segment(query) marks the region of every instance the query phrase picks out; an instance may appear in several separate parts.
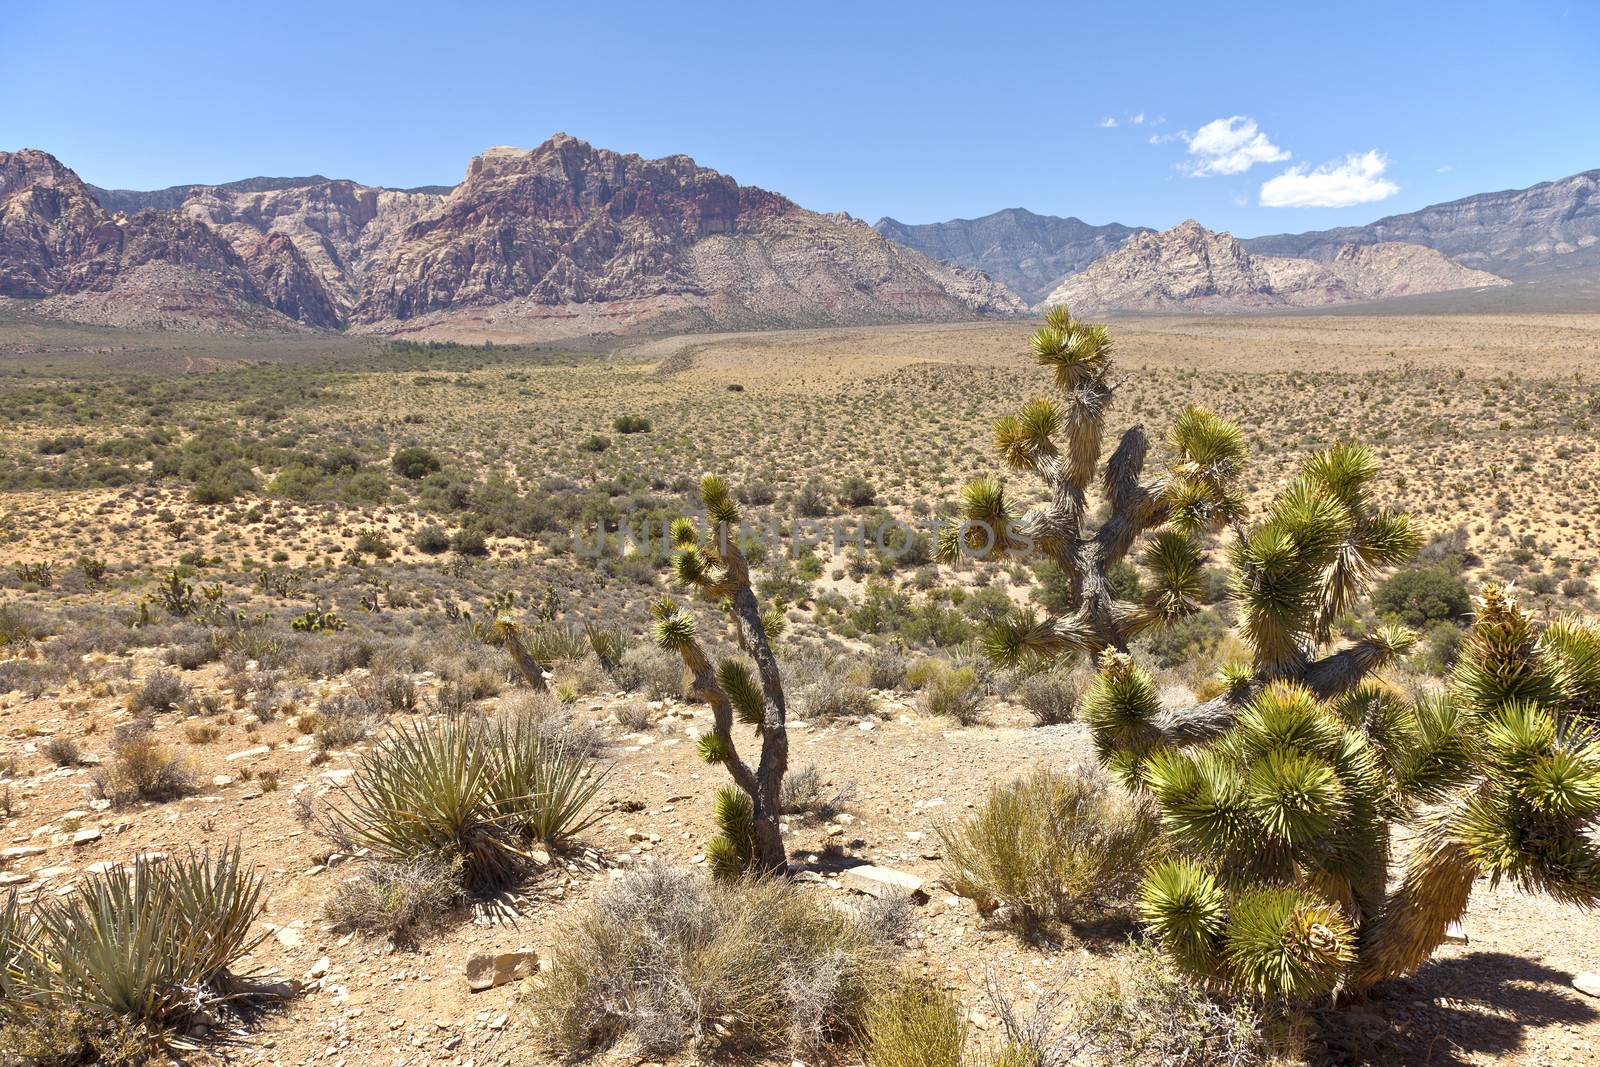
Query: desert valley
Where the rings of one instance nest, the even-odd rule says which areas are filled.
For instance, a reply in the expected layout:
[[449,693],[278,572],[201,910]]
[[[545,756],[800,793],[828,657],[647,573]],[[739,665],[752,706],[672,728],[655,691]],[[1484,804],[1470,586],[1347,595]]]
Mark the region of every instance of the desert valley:
[[559,133],[531,149],[486,148],[453,186],[390,188],[310,175],[138,190],[99,188],[44,148],[0,149],[0,909],[0,1063],[473,1064],[755,1063],[949,1066],[1600,1063],[1600,327],[1600,169],[1331,229],[1241,238],[1191,219],[1163,229],[1009,210],[924,225],[817,211],[677,155],[648,159]]

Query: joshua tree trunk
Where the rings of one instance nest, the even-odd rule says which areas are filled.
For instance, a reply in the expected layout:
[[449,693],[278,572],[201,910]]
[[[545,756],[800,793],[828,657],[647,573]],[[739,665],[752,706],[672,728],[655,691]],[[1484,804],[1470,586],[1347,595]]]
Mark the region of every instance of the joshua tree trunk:
[[[727,660],[715,668],[695,636],[694,619],[668,599],[656,604],[656,638],[661,646],[679,653],[693,678],[692,692],[708,702],[713,712],[713,734],[700,740],[702,756],[725,766],[738,789],[749,799],[748,811],[725,804],[719,814],[725,845],[714,859],[719,870],[731,873],[740,867],[774,875],[787,872],[787,857],[779,823],[782,781],[787,768],[786,702],[777,660],[769,644],[782,616],[763,617],[750,585],[748,563],[732,534],[739,512],[721,479],[706,476],[700,491],[714,525],[699,545],[693,525],[682,519],[673,529],[679,549],[674,561],[679,578],[708,598],[726,604],[740,648],[755,662],[759,685],[737,660]],[[754,769],[740,756],[732,729],[735,718],[757,728],[761,752]],[[741,855],[748,835],[750,855]]]

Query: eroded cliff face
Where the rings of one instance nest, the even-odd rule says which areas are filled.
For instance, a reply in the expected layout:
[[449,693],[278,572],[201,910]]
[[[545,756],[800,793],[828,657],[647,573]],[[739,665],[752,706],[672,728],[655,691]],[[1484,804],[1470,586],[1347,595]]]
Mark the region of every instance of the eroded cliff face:
[[464,181],[448,193],[383,189],[327,179],[256,179],[224,186],[185,186],[149,194],[101,190],[110,203],[174,205],[129,216],[108,213],[72,172],[41,151],[4,155],[7,221],[0,237],[13,252],[0,279],[0,294],[32,299],[117,289],[119,298],[99,310],[88,296],[50,306],[98,321],[166,321],[173,316],[172,301],[152,298],[149,317],[134,313],[151,272],[131,278],[132,269],[156,260],[187,271],[182,289],[211,294],[179,317],[218,313],[218,328],[259,326],[270,311],[307,326],[386,332],[440,330],[492,321],[498,331],[531,334],[968,318],[1025,311],[1023,301],[979,272],[952,267],[891,243],[854,218],[807,212],[779,194],[744,186],[681,155],[653,161],[603,150],[559,134],[532,151],[496,147],[473,160]]
[[1065,304],[1075,312],[1087,314],[1114,311],[1237,311],[1279,307],[1310,307],[1403,295],[1510,284],[1497,276],[1461,266],[1433,249],[1400,243],[1342,247],[1328,263],[1306,259],[1253,255],[1231,234],[1212,232],[1191,219],[1165,232],[1133,235],[1120,249],[1063,281],[1038,307]]

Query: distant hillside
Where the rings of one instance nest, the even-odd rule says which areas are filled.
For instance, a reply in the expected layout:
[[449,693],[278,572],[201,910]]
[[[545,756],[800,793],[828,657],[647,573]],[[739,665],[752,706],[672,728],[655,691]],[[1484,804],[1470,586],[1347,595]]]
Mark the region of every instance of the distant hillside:
[[1061,303],[1082,314],[1115,311],[1175,311],[1232,312],[1288,307],[1307,308],[1417,294],[1508,285],[1504,279],[1454,263],[1436,250],[1397,242],[1343,246],[1327,264],[1301,258],[1254,255],[1230,234],[1212,232],[1191,220],[1164,232],[1136,234],[1117,250],[1067,278],[1039,304],[1040,308]]
[[1599,168],[1524,189],[1480,194],[1384,218],[1368,225],[1246,239],[1243,243],[1251,253],[1329,261],[1345,244],[1372,244],[1386,241],[1411,243],[1436,249],[1462,264],[1518,281],[1565,287],[1592,286],[1600,277],[1600,172]]
[[1113,223],[1097,226],[1072,218],[1038,215],[1021,208],[1010,208],[976,219],[959,219],[931,224],[909,225],[888,217],[879,220],[873,228],[888,238],[939,260],[980,269],[1033,304],[1046,295],[1064,276],[1087,267],[1092,261],[1120,247],[1131,235],[1150,230]]

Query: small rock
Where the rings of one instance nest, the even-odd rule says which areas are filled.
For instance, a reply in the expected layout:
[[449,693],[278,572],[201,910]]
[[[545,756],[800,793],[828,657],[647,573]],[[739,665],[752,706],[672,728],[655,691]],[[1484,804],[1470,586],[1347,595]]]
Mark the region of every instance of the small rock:
[[907,872],[870,865],[863,865],[846,869],[841,875],[841,883],[845,888],[874,897],[883,898],[903,894],[909,895],[916,903],[926,903],[928,897],[920,878]]
[[537,953],[530,951],[516,951],[496,954],[478,953],[469,957],[466,966],[466,973],[469,989],[473,992],[481,992],[529,977],[536,972],[539,963]]
[[93,826],[76,831],[72,834],[71,841],[74,846],[82,846],[99,840],[101,836],[101,831]]
[[1582,972],[1573,979],[1573,986],[1580,992],[1591,997],[1600,998],[1600,975],[1593,972]]

